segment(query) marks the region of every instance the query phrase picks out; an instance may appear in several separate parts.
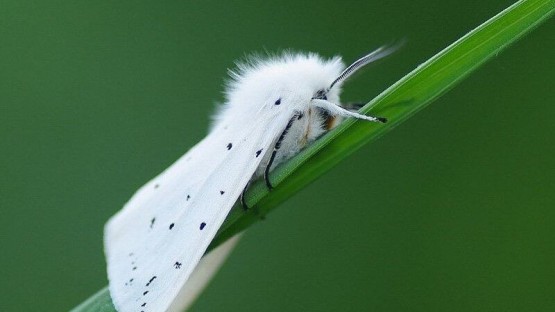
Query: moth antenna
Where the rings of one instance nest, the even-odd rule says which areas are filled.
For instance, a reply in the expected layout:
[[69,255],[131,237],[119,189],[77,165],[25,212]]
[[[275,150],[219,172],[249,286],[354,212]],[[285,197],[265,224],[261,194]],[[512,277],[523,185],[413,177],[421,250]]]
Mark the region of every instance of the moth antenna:
[[313,99],[312,102],[315,106],[325,110],[329,112],[330,114],[334,115],[338,115],[346,117],[352,117],[364,120],[375,122],[386,123],[388,119],[381,117],[376,117],[363,115],[358,113],[347,110],[331,102],[325,100],[319,99]]
[[348,78],[358,70],[368,64],[378,60],[387,56],[391,54],[397,50],[404,44],[404,40],[403,40],[393,45],[383,46],[361,58],[356,61],[347,67],[331,84],[328,89],[328,91],[334,87],[337,83],[341,83]]

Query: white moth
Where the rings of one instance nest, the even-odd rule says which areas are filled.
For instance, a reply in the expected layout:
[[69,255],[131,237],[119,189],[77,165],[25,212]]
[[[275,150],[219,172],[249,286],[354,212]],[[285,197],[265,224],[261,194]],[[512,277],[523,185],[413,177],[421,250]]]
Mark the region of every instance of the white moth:
[[[384,122],[383,118],[365,116],[341,107],[339,96],[342,83],[359,68],[391,53],[393,49],[382,47],[358,60],[345,69],[340,57],[327,60],[315,54],[286,54],[266,60],[256,59],[238,66],[238,72],[231,72],[232,80],[227,86],[226,101],[215,116],[213,125],[208,135],[166,170],[138,190],[125,206],[106,223],[104,240],[110,293],[117,311],[158,311],[179,310],[190,304],[191,299],[182,299],[195,296],[220,264],[221,260],[209,259],[212,253],[203,259],[199,268],[206,262],[207,277],[195,277],[204,274],[194,271],[213,238],[234,204],[238,200],[252,179],[263,175],[270,187],[268,176],[269,171],[340,122],[341,117],[354,117],[362,120]],[[224,258],[229,250],[224,250],[218,258]]]

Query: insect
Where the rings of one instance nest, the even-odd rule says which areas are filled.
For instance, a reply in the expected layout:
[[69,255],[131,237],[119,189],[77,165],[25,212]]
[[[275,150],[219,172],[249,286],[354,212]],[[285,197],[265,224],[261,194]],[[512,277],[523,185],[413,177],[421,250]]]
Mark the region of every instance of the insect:
[[272,188],[269,177],[270,171],[277,165],[290,158],[346,117],[351,117],[373,122],[386,122],[385,118],[362,115],[341,106],[339,96],[343,82],[360,68],[391,53],[395,48],[381,47],[345,68],[340,58],[324,59],[315,54],[285,54],[265,60],[256,58],[239,65],[237,71],[231,73],[231,81],[227,84],[226,101],[215,115],[213,125],[207,136],[166,170],[139,189],[120,211],[106,223],[104,240],[110,293],[117,311],[166,311],[180,300],[180,291],[196,276],[193,272],[236,200],[244,201],[244,192],[252,179],[263,176],[268,187]]

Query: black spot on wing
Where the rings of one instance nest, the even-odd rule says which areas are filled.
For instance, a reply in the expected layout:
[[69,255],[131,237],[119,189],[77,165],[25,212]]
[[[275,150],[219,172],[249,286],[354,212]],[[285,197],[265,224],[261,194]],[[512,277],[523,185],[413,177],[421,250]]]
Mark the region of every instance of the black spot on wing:
[[147,288],[157,277],[158,276],[153,276],[148,282],[149,283],[146,283]]
[[227,145],[227,149],[230,150],[232,147],[232,143],[228,143]]
[[260,157],[259,156],[263,150],[264,149],[259,149],[261,150],[256,151],[256,157]]
[[[137,259],[131,259],[130,264],[132,268],[131,267],[132,271],[138,270],[137,269],[138,267],[136,266],[136,262],[135,260]],[[133,253],[128,254],[131,256]],[[132,282],[132,280],[129,281]]]
[[299,120],[303,118],[304,117],[304,113],[300,112],[297,117],[297,120]]
[[144,296],[150,292],[148,291],[144,291],[143,293],[143,297]]
[[169,229],[172,230],[175,224],[173,223],[172,222],[169,226]]
[[187,195],[186,200],[187,201],[191,198],[190,195]]
[[155,189],[159,188],[159,184],[155,184],[154,187]]
[[146,302],[142,304],[141,307],[145,307],[146,306]]
[[150,224],[150,228],[152,229],[156,219],[154,216],[151,220]]
[[222,196],[225,192],[226,191],[220,191],[220,193]]
[[199,228],[201,229],[199,230],[203,230],[205,228],[206,224],[207,223],[203,222],[201,223]]
[[280,98],[276,100],[274,104],[276,105],[280,105],[281,103],[281,98]]
[[176,261],[174,264],[174,266],[176,269],[180,269],[182,265],[182,263]]

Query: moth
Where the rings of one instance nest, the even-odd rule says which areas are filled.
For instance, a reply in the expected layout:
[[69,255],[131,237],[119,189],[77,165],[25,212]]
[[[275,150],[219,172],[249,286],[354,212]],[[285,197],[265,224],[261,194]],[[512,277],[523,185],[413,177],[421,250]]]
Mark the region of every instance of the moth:
[[[140,188],[118,213],[106,223],[104,241],[110,294],[117,311],[158,311],[179,310],[188,304],[184,297],[193,297],[199,290],[198,284],[205,284],[230,249],[230,246],[218,256],[218,248],[200,261],[204,253],[237,199],[244,203],[243,194],[251,180],[263,176],[268,187],[272,188],[269,177],[270,171],[341,122],[342,118],[350,117],[372,122],[386,122],[386,118],[367,116],[342,107],[339,97],[343,83],[360,68],[391,53],[394,48],[382,47],[345,67],[340,57],[325,59],[316,54],[288,53],[266,59],[252,58],[230,73],[231,77],[225,92],[226,101],[217,111],[209,134],[163,172]],[[199,272],[197,265],[207,271]]]

